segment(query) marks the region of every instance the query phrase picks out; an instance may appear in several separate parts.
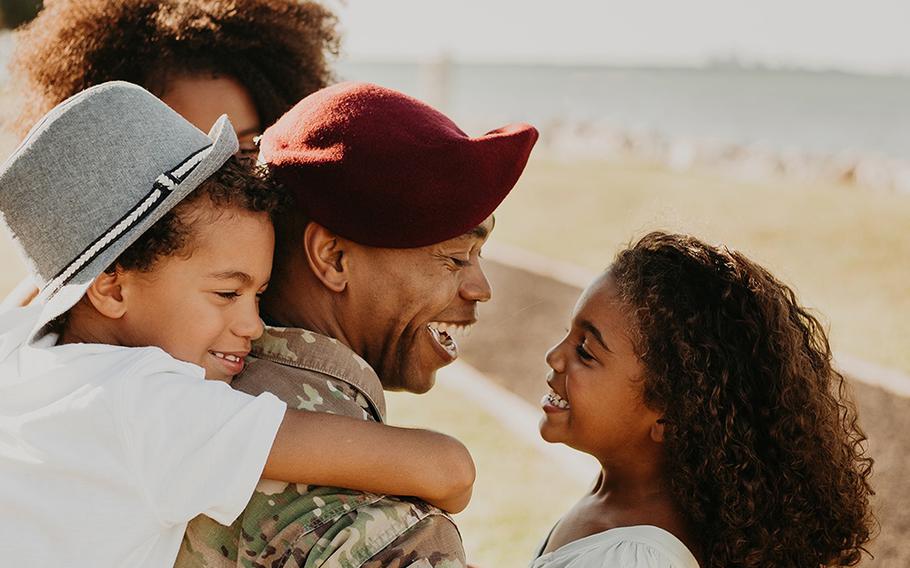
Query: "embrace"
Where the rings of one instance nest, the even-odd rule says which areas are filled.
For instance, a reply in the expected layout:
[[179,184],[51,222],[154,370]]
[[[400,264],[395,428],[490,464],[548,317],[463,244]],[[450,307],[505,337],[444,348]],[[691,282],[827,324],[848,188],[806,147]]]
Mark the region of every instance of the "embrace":
[[[471,455],[459,441],[436,432],[387,426],[384,389],[424,393],[434,386],[435,372],[459,357],[450,329],[473,325],[493,290],[483,271],[482,248],[495,230],[495,211],[521,177],[539,135],[530,124],[510,124],[472,138],[435,108],[397,91],[367,83],[341,83],[315,90],[273,117],[257,108],[249,86],[217,73],[183,69],[166,88],[109,80],[66,94],[36,124],[0,170],[0,213],[32,273],[0,313],[0,543],[5,565],[112,567],[346,567],[454,568],[468,565],[453,514],[469,505],[475,472]],[[654,231],[609,256],[614,261],[580,296],[561,341],[546,354],[549,391],[542,403],[540,435],[596,457],[602,468],[592,486],[527,556],[532,568],[845,566],[858,564],[874,525],[869,507],[871,463],[822,327],[785,284],[741,253],[685,235]],[[239,96],[217,99],[187,96],[208,82]],[[243,151],[237,133],[262,136]]]

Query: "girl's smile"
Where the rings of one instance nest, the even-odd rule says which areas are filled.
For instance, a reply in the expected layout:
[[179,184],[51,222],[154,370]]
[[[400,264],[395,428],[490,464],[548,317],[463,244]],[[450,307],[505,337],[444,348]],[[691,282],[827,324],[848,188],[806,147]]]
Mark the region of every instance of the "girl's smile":
[[612,280],[606,275],[593,283],[583,294],[575,308],[571,325],[565,338],[547,354],[547,362],[552,370],[547,382],[552,390],[543,397],[541,404],[544,414],[540,424],[541,435],[547,441],[564,443],[592,455],[603,461],[636,452],[641,456],[644,450],[657,451],[660,445],[654,438],[654,430],[661,430],[658,424],[661,413],[644,405],[642,390],[643,366],[632,343],[633,328],[629,317],[617,298]]
[[568,401],[553,390],[552,390],[544,396],[541,402],[544,411],[548,413],[552,413],[566,411],[570,408]]

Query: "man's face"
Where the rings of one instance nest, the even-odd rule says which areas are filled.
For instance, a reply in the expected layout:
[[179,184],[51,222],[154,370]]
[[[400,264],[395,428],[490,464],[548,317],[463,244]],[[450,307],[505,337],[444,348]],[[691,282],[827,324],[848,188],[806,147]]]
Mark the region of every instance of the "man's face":
[[411,249],[378,248],[355,245],[350,249],[349,266],[351,273],[348,289],[351,299],[350,321],[344,326],[352,332],[347,336],[352,346],[377,372],[386,389],[424,393],[434,385],[436,370],[454,361],[458,354],[457,347],[452,335],[474,324],[477,319],[477,303],[490,300],[491,289],[480,265],[481,248],[492,230],[494,223],[492,215],[477,227],[464,235],[433,245]]

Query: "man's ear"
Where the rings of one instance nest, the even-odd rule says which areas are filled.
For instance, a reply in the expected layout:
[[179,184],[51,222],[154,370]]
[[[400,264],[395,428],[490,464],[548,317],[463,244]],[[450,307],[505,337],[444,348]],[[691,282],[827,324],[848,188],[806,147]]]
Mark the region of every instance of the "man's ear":
[[318,223],[310,222],[305,228],[303,238],[304,249],[309,267],[319,280],[330,290],[336,292],[341,292],[346,289],[348,282],[347,258],[345,248],[346,241]]
[[650,435],[653,442],[659,443],[663,443],[664,441],[666,420],[661,417],[651,424]]
[[120,268],[111,273],[102,272],[92,283],[87,290],[85,295],[95,309],[104,316],[113,319],[120,319],[126,312],[126,303],[123,298],[122,289],[123,281],[126,275]]

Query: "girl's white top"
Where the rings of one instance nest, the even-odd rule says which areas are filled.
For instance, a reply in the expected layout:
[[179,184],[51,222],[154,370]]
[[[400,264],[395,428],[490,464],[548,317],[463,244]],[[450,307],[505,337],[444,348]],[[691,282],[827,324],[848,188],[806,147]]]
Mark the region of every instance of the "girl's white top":
[[56,345],[57,337],[52,334],[34,339],[36,326],[47,320],[46,306],[37,305],[0,312],[0,550],[18,566],[119,567],[172,567],[188,521],[201,513],[228,525],[242,512],[256,486],[285,411],[285,404],[270,394],[254,397],[233,390],[223,382],[205,380],[202,368],[175,360],[159,348],[128,348],[95,344]]
[[658,527],[649,525],[639,525],[612,529],[582,538],[567,544],[554,551],[541,555],[531,564],[531,568],[699,568],[696,559],[683,543],[670,533]]

